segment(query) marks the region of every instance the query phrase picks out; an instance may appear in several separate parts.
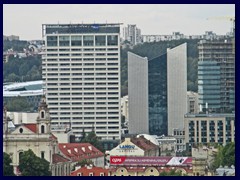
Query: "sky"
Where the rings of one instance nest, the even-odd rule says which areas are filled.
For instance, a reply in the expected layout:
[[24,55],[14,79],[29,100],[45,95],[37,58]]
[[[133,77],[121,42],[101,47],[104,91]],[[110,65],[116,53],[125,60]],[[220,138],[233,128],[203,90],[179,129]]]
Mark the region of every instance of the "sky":
[[127,24],[136,24],[141,30],[142,35],[169,35],[175,32],[180,32],[186,35],[198,35],[203,34],[207,31],[212,31],[219,35],[223,35],[230,31],[231,27],[231,22],[227,17],[235,17],[235,4],[3,4],[3,35],[19,35],[21,40],[33,40],[42,39],[42,24],[72,23],[123,23],[122,27],[127,26]]

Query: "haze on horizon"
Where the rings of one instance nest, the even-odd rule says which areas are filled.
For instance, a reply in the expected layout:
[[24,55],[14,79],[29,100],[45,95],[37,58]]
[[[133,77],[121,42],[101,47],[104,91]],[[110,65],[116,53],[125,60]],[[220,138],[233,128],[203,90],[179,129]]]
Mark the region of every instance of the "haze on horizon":
[[[235,4],[3,4],[3,35],[19,35],[21,40],[31,40],[42,39],[42,24],[81,23],[123,23],[122,27],[127,26],[127,24],[136,24],[141,30],[143,35],[169,35],[175,32],[180,32],[186,35],[198,35],[203,34],[207,31],[212,31],[219,35],[223,35],[231,31],[231,22],[228,20],[220,17],[235,17]],[[213,18],[210,20],[206,20],[209,18]]]

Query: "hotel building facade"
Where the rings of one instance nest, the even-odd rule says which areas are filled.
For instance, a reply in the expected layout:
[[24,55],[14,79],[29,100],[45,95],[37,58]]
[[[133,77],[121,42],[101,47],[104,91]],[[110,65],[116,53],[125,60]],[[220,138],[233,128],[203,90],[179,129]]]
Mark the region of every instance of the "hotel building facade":
[[42,56],[42,73],[46,91],[47,102],[49,106],[52,126],[65,125],[70,126],[75,134],[81,134],[84,128],[85,132],[95,131],[98,137],[103,140],[120,139],[120,61],[120,24],[45,24],[42,26],[43,36],[45,43],[44,52]]

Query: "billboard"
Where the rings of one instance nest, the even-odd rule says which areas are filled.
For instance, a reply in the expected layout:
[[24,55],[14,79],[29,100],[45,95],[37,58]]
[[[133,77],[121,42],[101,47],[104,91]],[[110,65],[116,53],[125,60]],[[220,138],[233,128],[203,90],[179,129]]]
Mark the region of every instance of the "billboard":
[[192,166],[192,158],[188,157],[149,157],[137,156],[139,157],[133,156],[110,156],[110,165],[117,165],[136,166],[165,166],[169,165],[170,166]]

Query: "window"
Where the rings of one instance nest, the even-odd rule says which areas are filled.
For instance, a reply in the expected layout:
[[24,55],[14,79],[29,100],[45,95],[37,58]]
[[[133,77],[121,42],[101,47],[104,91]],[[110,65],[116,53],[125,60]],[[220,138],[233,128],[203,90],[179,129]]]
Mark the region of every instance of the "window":
[[94,44],[94,37],[92,36],[83,36],[83,45],[86,46],[93,46]]
[[89,176],[93,176],[93,173],[89,173]]
[[41,118],[43,119],[45,115],[44,116],[44,111],[42,111],[41,114]]
[[[82,36],[71,36],[71,46],[81,46],[82,44]],[[73,51],[76,49],[72,49]],[[79,51],[79,49],[76,50]]]
[[118,45],[118,36],[116,35],[111,35],[107,36],[107,43],[108,47],[110,45]]
[[100,176],[104,176],[104,173],[100,173]]
[[47,46],[57,46],[58,42],[57,44],[58,38],[57,36],[47,36]]
[[45,129],[44,125],[41,125],[41,133],[45,133]]
[[21,127],[19,130],[20,133],[23,133],[23,129]]
[[59,36],[59,46],[69,46],[70,40],[69,36]]
[[99,36],[95,36],[95,45],[98,46],[105,46],[106,44],[106,36],[100,35]]
[[82,176],[82,174],[80,173],[78,173],[77,176]]
[[45,152],[43,151],[41,151],[41,158],[44,159],[44,156]]

